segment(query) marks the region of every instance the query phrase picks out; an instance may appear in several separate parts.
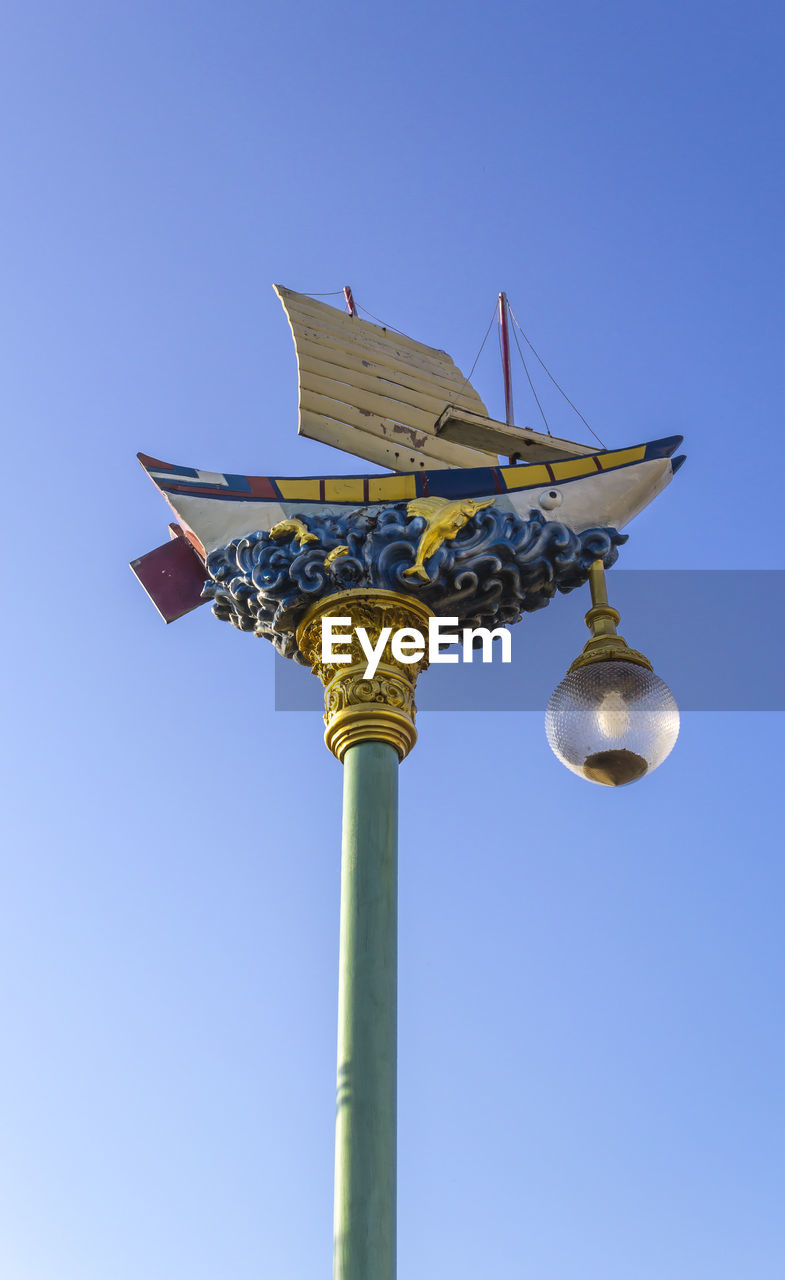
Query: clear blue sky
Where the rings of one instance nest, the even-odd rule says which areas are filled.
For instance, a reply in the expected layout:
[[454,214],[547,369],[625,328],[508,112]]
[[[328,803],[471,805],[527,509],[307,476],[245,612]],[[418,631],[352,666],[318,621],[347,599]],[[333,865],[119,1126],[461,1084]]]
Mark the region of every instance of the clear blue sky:
[[[126,562],[165,540],[167,512],[135,461],[136,450],[207,469],[277,474],[344,469],[322,446],[296,439],[296,378],[291,336],[270,282],[321,292],[349,283],[369,310],[470,367],[500,287],[581,410],[611,447],[682,431],[690,458],[673,487],[631,527],[624,567],[782,568],[783,13],[775,3],[349,5],[9,0],[0,44],[3,158],[2,418],[6,437],[3,775],[7,786],[0,895],[0,1272],[10,1280],[305,1280],[330,1275],[341,769],[323,748],[318,716],[273,712],[273,649],[198,612],[166,629],[129,572]],[[401,1280],[780,1280],[784,1273],[782,714],[687,714],[675,753],[650,780],[615,793],[581,783],[550,755],[539,714],[422,714],[419,745],[401,772],[399,1256]],[[503,408],[492,357],[475,378],[492,411]],[[744,628],[744,599],[728,599],[726,626]],[[518,421],[535,423],[520,389]]]

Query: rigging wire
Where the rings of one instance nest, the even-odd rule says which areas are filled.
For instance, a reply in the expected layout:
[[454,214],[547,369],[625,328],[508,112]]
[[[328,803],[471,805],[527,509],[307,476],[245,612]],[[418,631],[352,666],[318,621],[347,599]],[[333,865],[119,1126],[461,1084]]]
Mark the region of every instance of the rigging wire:
[[405,337],[409,336],[402,331],[394,326],[387,324],[382,320],[369,311],[355,300],[355,304],[357,307],[358,311],[362,311],[381,326]]
[[[385,329],[389,329],[405,337],[408,336],[402,331],[386,323],[365,308],[355,300],[355,304],[358,311],[362,311]],[[340,289],[333,291],[320,293],[304,290],[303,291],[307,296],[315,298],[339,296],[344,296],[344,290]]]
[[479,350],[468,375],[464,378],[464,382],[461,388],[461,392],[464,386],[470,381],[486,343],[496,315],[496,304],[494,307],[491,317]]
[[[465,376],[457,395],[460,396],[470,381],[488,338],[496,313],[496,306],[494,306],[493,312],[480,347],[468,375]],[[355,299],[355,304],[358,310],[363,312],[385,328],[397,333],[405,337],[409,336],[402,331],[390,325],[388,325],[364,307]]]
[[[464,389],[469,383],[487,341],[496,313],[496,305],[494,308],[488,326],[481,344],[468,375],[464,376],[461,386],[457,395],[461,395]],[[385,328],[391,329],[402,336],[407,337],[405,333],[391,325],[387,325],[381,320],[370,312],[355,300],[355,303],[358,309],[362,311],[376,321]]]
[[456,394],[456,399],[462,395],[466,386],[470,385],[470,381],[486,343],[496,314],[496,305],[493,312],[481,344],[468,375],[464,376],[459,390]]
[[474,361],[468,375],[464,376],[463,381],[456,396],[462,395],[465,387],[470,384],[470,380],[473,374],[487,341],[496,313],[496,305],[495,305],[483,339]]
[[529,347],[553,384],[604,450],[607,447],[563,390],[551,373],[531,343],[520,325],[510,305],[509,309],[515,324]]
[[552,435],[544,410],[538,397],[521,348],[515,329],[513,329],[513,334],[516,344],[527,378],[530,388],[538,407],[541,416],[545,425],[546,431],[548,435]]

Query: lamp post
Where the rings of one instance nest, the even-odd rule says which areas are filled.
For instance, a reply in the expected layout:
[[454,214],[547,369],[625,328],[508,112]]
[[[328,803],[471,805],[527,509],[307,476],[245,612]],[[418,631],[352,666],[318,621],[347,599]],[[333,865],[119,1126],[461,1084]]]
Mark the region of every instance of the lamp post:
[[[131,565],[167,622],[210,599],[215,617],[272,642],[283,656],[310,667],[325,687],[325,744],[343,765],[343,794],[333,1280],[396,1280],[397,850],[398,766],[416,744],[414,687],[432,655],[430,646],[404,655],[399,633],[421,631],[438,618],[483,634],[482,639],[548,604],[555,595],[591,583],[590,639],[551,699],[546,720],[549,742],[566,767],[595,782],[618,786],[645,775],[667,755],[679,730],[675,703],[647,660],[615,633],[619,614],[608,604],[603,571],[614,563],[626,536],[618,532],[667,485],[684,458],[672,458],[682,437],[669,437],[624,449],[599,451],[513,426],[509,360],[505,361],[507,422],[496,422],[445,353],[359,319],[350,290],[346,318],[324,304],[279,288],[298,348],[301,432],[393,470],[393,474],[280,478],[208,472],[138,456],[177,517],[172,540]],[[348,629],[345,653],[324,648],[324,623],[341,621]],[[527,460],[525,465],[496,466],[499,451]],[[507,298],[499,298],[507,353]]]
[[[360,625],[375,648],[385,626],[393,630],[426,626],[432,611],[415,599],[392,592],[356,590],[330,596],[308,610],[297,631],[297,645],[325,686],[325,742],[344,768],[341,875],[334,1204],[334,1280],[394,1280],[396,1272],[397,961],[397,902],[398,766],[416,742],[414,693],[417,677],[428,660],[403,664],[386,649],[373,677],[366,677],[367,659],[357,639]],[[324,661],[321,624],[324,618],[340,618],[352,628],[350,661]]]

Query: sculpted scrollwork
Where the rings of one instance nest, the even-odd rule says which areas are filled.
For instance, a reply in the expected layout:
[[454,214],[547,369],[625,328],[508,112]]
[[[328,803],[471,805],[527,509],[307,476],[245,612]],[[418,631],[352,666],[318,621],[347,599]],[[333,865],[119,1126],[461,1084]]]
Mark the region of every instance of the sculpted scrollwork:
[[414,718],[415,709],[414,698],[414,690],[411,683],[404,678],[378,674],[368,680],[362,673],[356,673],[328,687],[325,698],[325,717],[329,718],[349,706],[360,706],[372,703],[393,707]]

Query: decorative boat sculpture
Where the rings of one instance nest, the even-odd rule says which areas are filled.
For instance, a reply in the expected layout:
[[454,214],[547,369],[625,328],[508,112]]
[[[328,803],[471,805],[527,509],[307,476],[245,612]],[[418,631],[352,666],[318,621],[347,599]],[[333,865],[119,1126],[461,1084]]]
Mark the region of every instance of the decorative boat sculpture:
[[[175,534],[184,534],[200,561],[194,564],[180,538],[133,563],[134,569],[168,621],[208,598],[217,599],[209,581],[202,594],[199,583],[226,575],[226,550],[248,538],[289,545],[295,552],[331,532],[324,545],[324,558],[347,554],[337,539],[344,517],[356,515],[366,529],[392,506],[410,521],[420,519],[395,576],[396,589],[415,589],[430,582],[429,560],[484,508],[493,507],[494,545],[528,524],[568,530],[586,543],[579,557],[584,581],[591,531],[610,533],[607,563],[612,563],[622,530],[669,482],[684,459],[675,455],[683,437],[672,436],[615,450],[592,447],[491,419],[479,395],[446,353],[359,318],[348,290],[351,315],[307,296],[276,286],[291,326],[298,359],[300,433],[389,469],[365,475],[274,477],[209,472],[164,462],[140,453],[139,460],[176,515]],[[168,588],[189,578],[180,596],[162,607],[156,596],[156,582]],[[571,576],[555,584],[562,590],[578,583]],[[507,362],[508,417],[512,416]]]

